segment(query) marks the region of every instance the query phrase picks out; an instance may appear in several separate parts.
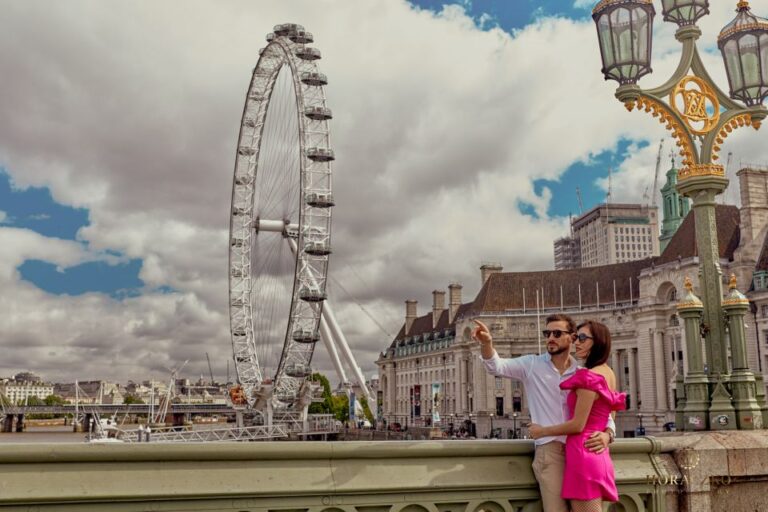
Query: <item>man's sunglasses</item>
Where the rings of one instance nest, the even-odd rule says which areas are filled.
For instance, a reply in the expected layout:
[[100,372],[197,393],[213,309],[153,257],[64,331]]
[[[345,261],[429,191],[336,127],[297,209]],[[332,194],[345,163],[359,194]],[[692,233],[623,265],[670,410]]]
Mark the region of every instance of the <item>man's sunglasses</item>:
[[555,339],[559,339],[563,334],[572,334],[572,331],[565,331],[557,329],[553,330],[543,330],[542,333],[545,339],[550,337],[551,334]]

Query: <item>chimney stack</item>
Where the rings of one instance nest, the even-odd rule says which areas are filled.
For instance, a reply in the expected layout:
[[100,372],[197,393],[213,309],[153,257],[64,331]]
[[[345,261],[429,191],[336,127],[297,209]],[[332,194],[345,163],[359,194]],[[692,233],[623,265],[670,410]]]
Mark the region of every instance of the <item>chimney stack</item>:
[[503,271],[501,264],[495,263],[485,263],[480,267],[481,273],[481,286],[483,286],[492,274],[499,273]]
[[743,245],[755,239],[768,222],[768,174],[765,170],[746,167],[739,170],[736,174],[739,180],[741,200],[740,219],[741,244]]
[[453,323],[455,319],[456,314],[461,304],[461,295],[462,285],[455,283],[451,283],[449,286],[449,323]]
[[405,324],[405,335],[407,336],[410,334],[412,325],[417,317],[417,300],[405,300],[406,307]]
[[445,291],[439,290],[435,290],[432,292],[433,296],[433,305],[432,314],[433,320],[432,325],[433,329],[435,329],[439,320],[440,316],[442,312],[445,308]]

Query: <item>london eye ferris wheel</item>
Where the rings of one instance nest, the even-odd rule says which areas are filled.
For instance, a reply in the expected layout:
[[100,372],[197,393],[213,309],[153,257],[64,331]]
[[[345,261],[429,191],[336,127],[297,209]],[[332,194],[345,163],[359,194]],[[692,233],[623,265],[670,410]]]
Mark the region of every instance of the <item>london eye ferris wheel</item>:
[[239,132],[231,200],[229,251],[229,303],[231,336],[236,370],[243,397],[251,406],[267,393],[273,406],[289,409],[296,407],[304,385],[311,372],[310,365],[316,343],[320,338],[320,322],[325,300],[329,256],[331,252],[332,172],[333,151],[330,146],[329,123],[333,113],[326,105],[325,87],[328,79],[317,69],[320,51],[307,45],[313,42],[313,36],[298,24],[281,24],[267,37],[268,45],[262,49],[248,89]]

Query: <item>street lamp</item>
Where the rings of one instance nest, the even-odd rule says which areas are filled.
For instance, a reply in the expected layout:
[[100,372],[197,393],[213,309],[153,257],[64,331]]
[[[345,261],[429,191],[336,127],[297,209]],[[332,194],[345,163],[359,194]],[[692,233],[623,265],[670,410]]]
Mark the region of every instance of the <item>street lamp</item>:
[[490,413],[490,433],[489,438],[493,438],[494,430],[493,421],[494,417],[494,413]]
[[518,438],[517,427],[517,420],[518,414],[519,413],[515,412],[512,414],[513,420],[513,439],[517,439]]
[[[619,85],[614,95],[630,111],[635,109],[649,113],[663,124],[676,141],[682,160],[676,187],[681,195],[692,198],[699,265],[701,300],[690,291],[688,297],[678,303],[679,312],[686,315],[686,347],[689,357],[684,383],[685,397],[680,404],[686,429],[702,430],[708,427],[710,412],[724,419],[720,424],[749,429],[758,428],[762,421],[753,374],[749,369],[729,369],[728,354],[745,352],[746,341],[738,334],[727,337],[725,332],[727,301],[723,295],[716,221],[715,200],[728,186],[724,166],[717,163],[722,145],[733,130],[748,126],[759,129],[768,112],[762,103],[768,95],[768,21],[752,14],[746,0],[737,2],[737,17],[723,29],[718,38],[718,45],[722,53],[730,86],[730,97],[714,84],[703,64],[696,43],[702,33],[696,22],[709,12],[709,0],[662,0],[663,19],[679,25],[674,37],[683,44],[680,61],[672,77],[660,86],[644,90],[636,84],[641,77],[651,72],[651,53],[654,10],[652,0],[601,0],[593,10],[602,60],[602,71],[606,80],[616,80]],[[707,370],[696,362],[707,360]],[[702,355],[702,336],[706,356]]]
[[709,13],[709,0],[662,0],[662,12],[664,21],[670,21],[682,26],[695,24],[698,19]]
[[740,1],[738,6],[736,18],[723,28],[718,38],[718,46],[723,56],[728,77],[731,97],[742,101],[749,106],[761,104],[768,94],[768,20],[752,15],[747,1]]
[[643,414],[641,413],[637,413],[637,415],[636,415],[638,419],[639,425],[637,429],[637,435],[640,436],[644,436],[645,434],[645,430],[643,426]]
[[652,24],[655,11],[651,0],[603,0],[594,7],[593,18],[597,27],[603,65],[602,71],[606,79],[613,79],[622,84],[635,84],[640,77],[651,72],[650,62],[651,58]]

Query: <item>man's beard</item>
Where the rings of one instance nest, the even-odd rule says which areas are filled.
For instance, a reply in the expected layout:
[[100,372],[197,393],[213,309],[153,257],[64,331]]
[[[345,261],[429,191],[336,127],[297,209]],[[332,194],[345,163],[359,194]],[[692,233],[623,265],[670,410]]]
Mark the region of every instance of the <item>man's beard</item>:
[[553,351],[553,349],[552,351],[548,345],[547,349],[549,354],[552,355],[558,355],[568,350],[568,348],[564,347],[557,346],[557,349]]

